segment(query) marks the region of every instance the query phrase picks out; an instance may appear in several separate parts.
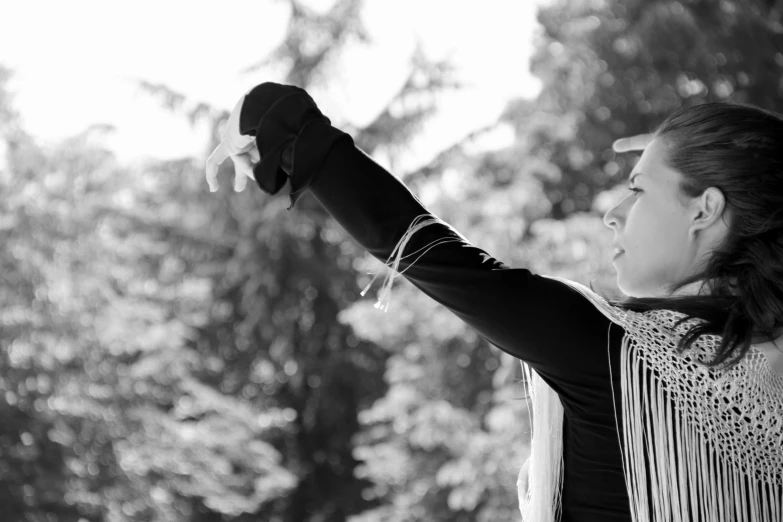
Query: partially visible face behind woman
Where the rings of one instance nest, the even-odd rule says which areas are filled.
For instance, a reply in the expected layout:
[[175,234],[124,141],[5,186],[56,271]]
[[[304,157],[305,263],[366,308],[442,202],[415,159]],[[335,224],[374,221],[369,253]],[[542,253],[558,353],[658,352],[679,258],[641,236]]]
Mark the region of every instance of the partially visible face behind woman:
[[656,137],[646,148],[630,176],[630,193],[604,216],[604,224],[616,233],[612,245],[625,251],[613,261],[617,274],[617,285],[622,292],[631,297],[660,297],[674,295],[694,295],[705,292],[700,283],[693,283],[672,294],[668,289],[671,285],[696,272],[729,231],[723,215],[725,199],[721,191],[714,187],[709,188],[700,197],[690,198],[680,192],[679,185],[682,174],[666,165],[667,143],[665,137]]

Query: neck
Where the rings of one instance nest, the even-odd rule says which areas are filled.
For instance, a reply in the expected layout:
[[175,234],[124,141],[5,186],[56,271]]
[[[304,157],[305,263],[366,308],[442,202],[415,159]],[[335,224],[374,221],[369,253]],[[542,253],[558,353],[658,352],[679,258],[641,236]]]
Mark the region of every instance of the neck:
[[754,334],[751,338],[751,343],[755,345],[768,345],[780,351],[783,351],[783,333],[779,333],[781,334],[771,337],[763,336],[758,334]]
[[709,295],[709,290],[705,282],[706,281],[697,281],[687,285],[672,293],[671,296],[688,296],[705,295]]

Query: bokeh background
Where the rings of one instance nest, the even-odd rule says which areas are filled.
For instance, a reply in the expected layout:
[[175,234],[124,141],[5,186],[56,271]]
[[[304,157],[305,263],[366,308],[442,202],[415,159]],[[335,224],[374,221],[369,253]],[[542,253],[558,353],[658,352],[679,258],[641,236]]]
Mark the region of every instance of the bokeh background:
[[287,189],[272,198],[251,185],[241,194],[231,191],[231,162],[221,167],[221,192],[209,193],[202,166],[239,95],[265,80],[305,87],[336,127],[351,133],[359,146],[407,184],[426,206],[476,244],[511,266],[569,278],[616,295],[611,257],[612,232],[601,224],[601,215],[624,195],[625,181],[638,155],[612,153],[612,140],[652,129],[678,107],[713,101],[748,102],[783,113],[783,0],[485,0],[479,3],[432,0],[259,0],[210,2],[4,2],[0,38],[0,521],[188,521],[373,522],[518,520],[515,475],[529,453],[530,427],[520,366],[399,277],[388,314],[373,307],[380,282],[364,297],[359,293],[383,265],[361,249],[309,195],[288,213]]

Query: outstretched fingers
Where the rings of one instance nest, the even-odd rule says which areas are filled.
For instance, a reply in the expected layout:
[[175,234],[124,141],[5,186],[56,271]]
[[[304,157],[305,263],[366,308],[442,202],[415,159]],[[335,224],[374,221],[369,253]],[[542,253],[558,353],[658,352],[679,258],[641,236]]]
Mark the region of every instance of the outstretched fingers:
[[225,143],[221,141],[221,143],[219,144],[208,158],[206,164],[206,180],[209,186],[211,192],[217,191],[219,187],[217,180],[217,174],[219,165],[229,156]]
[[248,153],[231,156],[235,169],[234,189],[237,193],[243,191],[246,186],[248,178],[254,179],[251,159],[251,155]]
[[206,164],[206,180],[209,186],[211,193],[217,191],[219,187],[217,179],[218,168],[226,159],[230,157],[234,165],[235,174],[234,183],[234,190],[238,192],[243,191],[246,186],[248,178],[254,179],[253,170],[254,159],[259,157],[257,150],[254,154],[253,149],[241,154],[229,154],[224,140],[216,148],[208,158]]
[[631,151],[644,150],[653,139],[654,133],[646,133],[628,137],[617,139],[613,144],[613,150],[619,153]]
[[257,147],[256,146],[252,146],[249,151],[248,153],[252,162],[253,163],[257,163],[261,160],[260,155],[260,154]]

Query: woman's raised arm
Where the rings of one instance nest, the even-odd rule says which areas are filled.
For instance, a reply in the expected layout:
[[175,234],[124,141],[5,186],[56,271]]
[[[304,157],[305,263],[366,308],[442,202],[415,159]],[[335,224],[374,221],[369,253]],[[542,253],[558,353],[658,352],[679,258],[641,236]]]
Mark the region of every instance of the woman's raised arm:
[[[601,346],[605,346],[607,320],[580,294],[563,283],[535,274],[524,268],[511,268],[471,243],[449,225],[430,213],[402,182],[382,167],[355,145],[351,136],[333,127],[315,106],[314,101],[301,89],[285,92],[271,102],[263,83],[248,94],[240,119],[242,133],[255,136],[262,160],[252,168],[258,185],[270,195],[281,189],[286,169],[291,171],[291,210],[305,190],[309,190],[316,199],[351,236],[377,259],[391,264],[417,288],[450,310],[498,348],[525,361],[553,383],[581,380],[592,371],[606,373],[606,359],[584,349],[592,335],[602,336]],[[282,169],[287,146],[292,152],[292,164]]]

